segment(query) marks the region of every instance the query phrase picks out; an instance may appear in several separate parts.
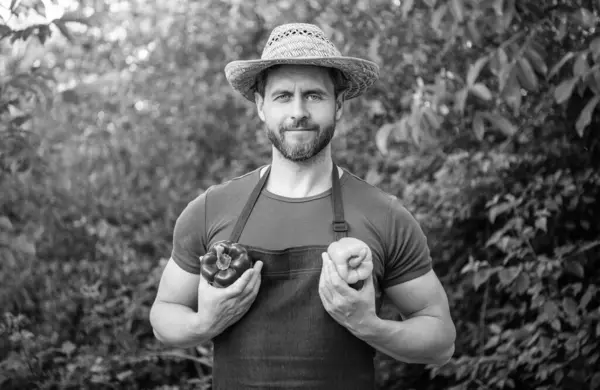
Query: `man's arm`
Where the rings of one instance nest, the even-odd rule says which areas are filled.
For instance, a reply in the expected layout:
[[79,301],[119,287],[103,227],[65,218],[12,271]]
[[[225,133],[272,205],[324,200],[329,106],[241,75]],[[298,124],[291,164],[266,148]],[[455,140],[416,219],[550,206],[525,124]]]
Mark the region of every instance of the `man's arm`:
[[396,306],[404,320],[402,321],[385,320],[375,316],[369,316],[369,320],[355,334],[376,349],[400,361],[408,363],[442,365],[448,362],[454,353],[454,346],[456,335],[456,330],[450,314],[447,296],[441,284],[434,271],[430,270],[428,273],[409,281],[387,288],[385,292]]
[[196,346],[212,339],[241,318],[248,310],[254,301],[259,290],[261,281],[262,261],[257,261],[252,268],[248,269],[232,284],[224,288],[213,287],[202,277],[188,272],[182,269],[171,258],[163,273],[156,298],[150,313],[150,321],[157,339],[167,345],[184,348]]
[[184,348],[194,347],[207,341],[214,337],[208,324],[197,312],[198,300],[198,290],[200,275],[190,273],[180,268],[171,258],[163,271],[156,298],[150,312],[150,321],[155,335],[158,340],[167,345]]

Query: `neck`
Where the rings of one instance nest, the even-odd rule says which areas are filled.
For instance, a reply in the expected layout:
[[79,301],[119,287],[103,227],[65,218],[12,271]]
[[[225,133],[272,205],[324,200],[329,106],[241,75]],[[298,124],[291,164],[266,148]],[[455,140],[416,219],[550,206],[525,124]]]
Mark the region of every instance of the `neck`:
[[[300,198],[313,196],[326,191],[332,187],[331,176],[333,165],[329,146],[312,159],[302,162],[294,162],[286,159],[274,148],[272,160],[270,176],[266,185],[266,189],[270,192],[280,196],[292,198]],[[338,168],[338,174],[341,174],[341,169]]]

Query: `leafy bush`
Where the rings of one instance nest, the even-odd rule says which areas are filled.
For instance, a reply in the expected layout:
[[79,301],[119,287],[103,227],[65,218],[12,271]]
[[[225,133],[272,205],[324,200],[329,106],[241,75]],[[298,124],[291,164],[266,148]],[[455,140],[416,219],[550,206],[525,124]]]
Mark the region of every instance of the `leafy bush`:
[[[349,102],[333,143],[335,161],[377,186],[402,198],[427,231],[437,272],[446,287],[459,333],[455,357],[443,368],[404,365],[380,354],[376,357],[379,388],[447,388],[600,388],[600,377],[592,368],[598,365],[600,329],[598,271],[592,261],[599,257],[600,229],[597,201],[599,190],[598,105],[600,93],[600,39],[597,33],[599,8],[590,2],[557,0],[541,6],[531,1],[470,0],[295,2],[230,2],[203,0],[194,3],[158,4],[140,0],[126,3],[96,2],[95,9],[81,2],[65,13],[54,3],[11,2],[12,15],[0,22],[0,53],[6,59],[0,81],[0,307],[0,387],[5,388],[210,388],[211,344],[188,351],[165,349],[155,341],[147,319],[161,272],[170,251],[173,223],[188,201],[209,186],[267,163],[270,150],[252,106],[230,90],[222,70],[227,61],[258,56],[272,26],[293,20],[319,23],[345,53],[377,61],[382,67],[381,79],[363,98]],[[385,306],[384,317],[399,317],[391,305]]]

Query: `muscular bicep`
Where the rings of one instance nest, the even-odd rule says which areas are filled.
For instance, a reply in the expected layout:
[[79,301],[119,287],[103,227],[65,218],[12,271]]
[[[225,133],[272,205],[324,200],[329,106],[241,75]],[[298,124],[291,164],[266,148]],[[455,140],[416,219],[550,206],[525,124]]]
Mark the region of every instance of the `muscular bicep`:
[[394,304],[400,313],[403,319],[421,315],[431,316],[450,321],[450,312],[446,293],[442,285],[434,271],[431,270],[423,275],[406,282],[391,286],[385,290],[386,294]]
[[176,264],[171,257],[165,267],[160,281],[156,298],[156,302],[173,303],[184,305],[197,311],[198,293],[198,288],[200,275],[191,273],[184,270]]

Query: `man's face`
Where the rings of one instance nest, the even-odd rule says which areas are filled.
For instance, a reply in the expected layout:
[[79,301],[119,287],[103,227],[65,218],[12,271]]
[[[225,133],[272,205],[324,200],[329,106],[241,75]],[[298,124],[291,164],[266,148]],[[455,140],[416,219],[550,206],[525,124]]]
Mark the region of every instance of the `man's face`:
[[260,118],[264,122],[267,135],[272,144],[286,159],[297,162],[309,160],[318,154],[328,146],[334,134],[336,122],[341,117],[342,109],[341,99],[336,101],[333,82],[326,68],[311,66],[284,65],[270,72],[266,83],[264,97],[256,93],[256,102]]

